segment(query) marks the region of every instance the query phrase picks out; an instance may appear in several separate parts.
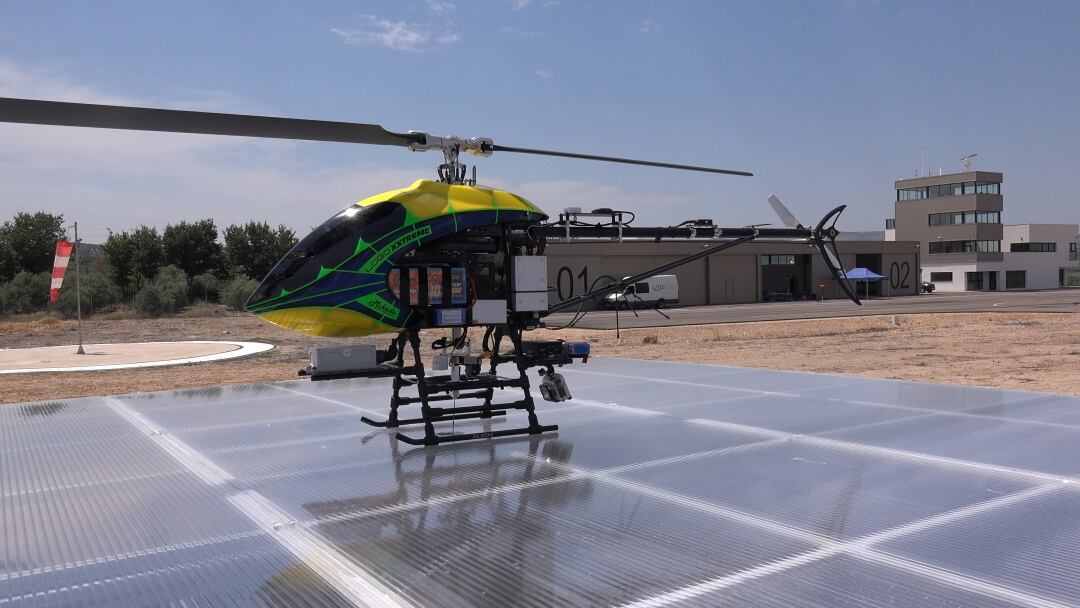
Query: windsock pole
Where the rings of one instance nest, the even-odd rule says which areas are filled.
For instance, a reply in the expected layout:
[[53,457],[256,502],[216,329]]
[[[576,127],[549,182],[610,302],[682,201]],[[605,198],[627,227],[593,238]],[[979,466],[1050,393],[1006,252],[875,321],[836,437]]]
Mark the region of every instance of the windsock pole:
[[78,224],[76,220],[74,223],[74,248],[76,268],[77,313],[78,339],[78,347],[77,354],[85,354],[83,346],[83,339],[81,323],[81,295],[79,261],[80,256],[79,251]]

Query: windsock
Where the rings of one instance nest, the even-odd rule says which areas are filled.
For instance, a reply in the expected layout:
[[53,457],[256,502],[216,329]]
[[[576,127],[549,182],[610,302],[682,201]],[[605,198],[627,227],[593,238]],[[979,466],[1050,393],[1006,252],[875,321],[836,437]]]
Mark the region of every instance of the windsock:
[[51,303],[57,303],[59,296],[59,291],[62,285],[69,261],[73,249],[73,245],[70,241],[57,241],[54,265],[52,273],[50,296]]

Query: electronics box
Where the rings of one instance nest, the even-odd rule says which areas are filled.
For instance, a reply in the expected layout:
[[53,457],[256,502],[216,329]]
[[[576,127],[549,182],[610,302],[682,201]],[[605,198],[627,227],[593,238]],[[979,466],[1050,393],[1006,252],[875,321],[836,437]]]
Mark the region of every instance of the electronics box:
[[546,256],[514,256],[513,261],[513,310],[518,311],[546,311],[548,307],[548,285],[547,262]]
[[377,367],[376,347],[372,345],[336,345],[332,346],[315,347],[310,350],[311,371],[320,374],[326,374],[368,369]]
[[477,324],[505,324],[507,321],[507,304],[505,300],[499,299],[488,299],[476,301],[472,309],[472,323]]

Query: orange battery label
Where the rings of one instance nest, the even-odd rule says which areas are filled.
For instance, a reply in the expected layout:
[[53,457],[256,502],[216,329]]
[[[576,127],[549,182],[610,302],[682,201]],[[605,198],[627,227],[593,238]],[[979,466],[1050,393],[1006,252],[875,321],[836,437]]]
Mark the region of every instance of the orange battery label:
[[394,296],[399,299],[401,298],[400,289],[400,269],[395,268],[390,270],[387,281],[389,289]]
[[420,291],[419,268],[409,268],[408,271],[409,286],[408,284],[409,294],[409,301],[410,305],[419,305],[420,297]]
[[444,269],[437,267],[427,267],[428,304],[442,304],[443,296],[443,291]]

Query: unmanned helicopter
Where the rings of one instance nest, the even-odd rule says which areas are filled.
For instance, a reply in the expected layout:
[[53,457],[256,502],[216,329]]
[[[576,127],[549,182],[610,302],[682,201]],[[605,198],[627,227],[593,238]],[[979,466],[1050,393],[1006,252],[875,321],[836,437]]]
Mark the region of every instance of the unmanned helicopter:
[[[544,318],[555,312],[576,310],[575,323],[590,303],[645,279],[751,241],[803,242],[817,247],[835,280],[854,303],[861,304],[848,283],[836,252],[836,221],[846,206],[835,207],[812,228],[801,225],[774,197],[769,199],[786,227],[751,226],[724,228],[704,219],[666,227],[638,227],[623,221],[621,211],[605,209],[611,220],[591,224],[566,211],[553,220],[540,208],[516,194],[479,185],[461,160],[462,151],[483,158],[498,152],[539,155],[751,177],[744,171],[499,145],[487,137],[436,136],[416,131],[397,133],[369,124],[22,99],[0,98],[0,122],[385,145],[444,154],[435,180],[420,179],[407,187],[371,196],[343,209],[298,242],[276,265],[247,300],[246,310],[276,325],[315,336],[353,337],[394,333],[387,349],[357,347],[333,351],[353,361],[347,368],[321,366],[314,348],[311,366],[300,372],[314,380],[356,377],[392,377],[390,411],[386,420],[363,419],[366,424],[386,428],[423,424],[424,436],[396,435],[404,443],[422,445],[553,431],[559,427],[539,424],[527,371],[539,367],[539,392],[549,402],[571,399],[566,382],[554,367],[589,359],[590,344],[557,340],[526,340],[525,332],[544,326]],[[622,279],[602,277],[584,294],[550,305],[545,246],[549,239],[609,239],[689,240],[707,243],[701,251]],[[438,433],[434,423],[501,416],[512,408],[526,411],[527,426],[465,433]],[[420,354],[420,329],[449,328],[453,337],[436,339],[434,369],[451,373],[428,376]],[[495,389],[521,389],[522,398],[509,402],[494,402]],[[400,418],[399,407],[419,403],[420,418]],[[482,330],[481,350],[474,354],[468,330]],[[499,376],[497,367],[512,363],[517,376]],[[416,397],[401,393],[406,386],[415,386]],[[460,400],[479,400],[479,405],[457,405]],[[509,340],[512,350],[502,351],[502,341]],[[452,400],[451,408],[431,405]],[[411,351],[411,364],[405,364],[406,350]]]

